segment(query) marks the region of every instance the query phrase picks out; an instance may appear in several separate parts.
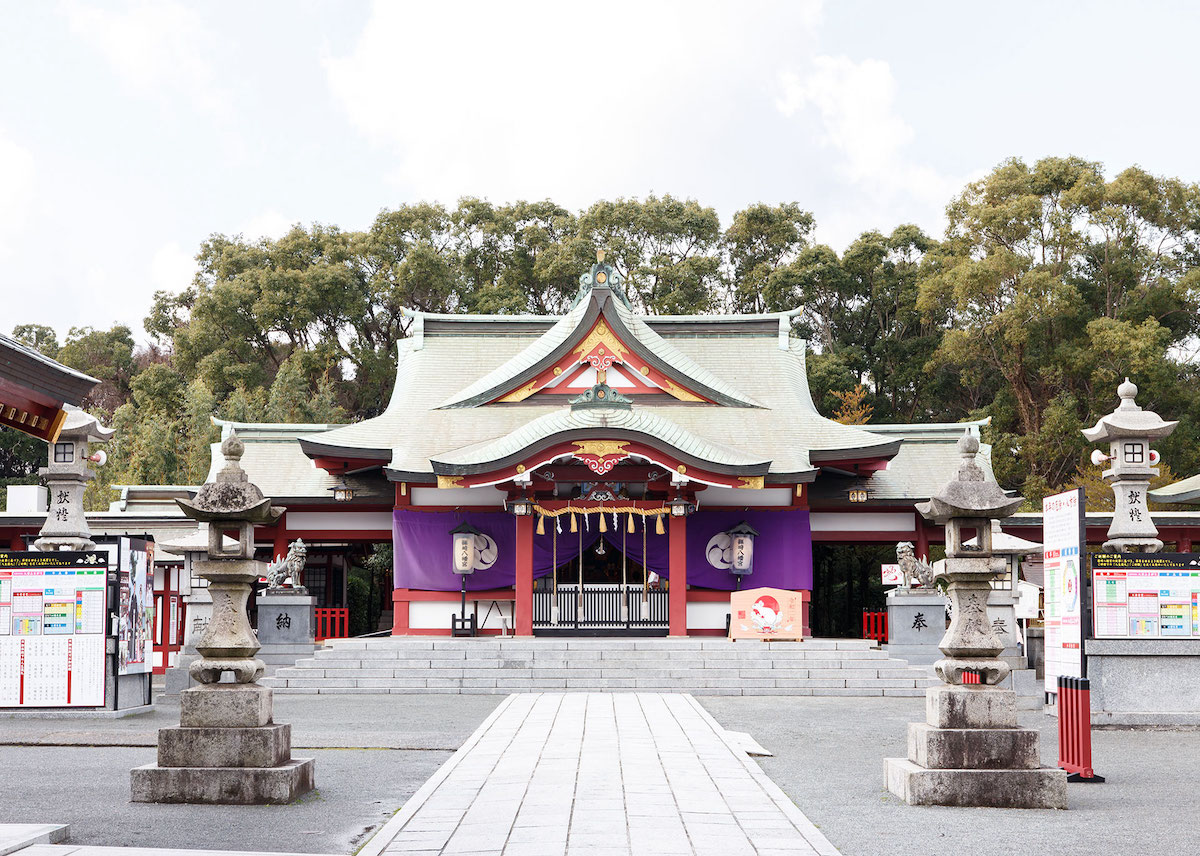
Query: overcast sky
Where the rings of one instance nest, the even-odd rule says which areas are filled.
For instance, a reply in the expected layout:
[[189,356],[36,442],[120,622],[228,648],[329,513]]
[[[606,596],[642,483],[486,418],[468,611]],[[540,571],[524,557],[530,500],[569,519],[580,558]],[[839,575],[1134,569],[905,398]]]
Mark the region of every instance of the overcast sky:
[[1008,156],[1078,155],[1103,162],[1111,175],[1134,162],[1156,173],[1200,181],[1195,43],[1200,16],[1194,3],[731,2],[537,3],[134,2],[0,0],[0,330],[22,323],[103,327],[123,321],[139,332],[154,290],[186,287],[200,241],[212,233],[277,236],[298,221],[365,229],[380,209],[425,199],[452,204],[464,194],[500,202],[547,197],[575,209],[602,198],[671,193],[716,207],[724,220],[749,203],[795,201],[816,214],[819,239],[841,249],[861,231],[912,221],[940,235],[949,196]]

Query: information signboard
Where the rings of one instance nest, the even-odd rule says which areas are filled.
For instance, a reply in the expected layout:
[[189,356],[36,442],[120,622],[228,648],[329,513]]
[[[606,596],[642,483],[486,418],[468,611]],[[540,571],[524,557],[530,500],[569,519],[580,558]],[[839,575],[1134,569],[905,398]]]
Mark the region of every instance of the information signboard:
[[1078,488],[1043,498],[1043,561],[1044,565],[1045,687],[1046,692],[1056,693],[1058,676],[1083,677],[1081,570],[1085,530],[1083,488]]
[[105,677],[106,560],[102,552],[13,552],[0,554],[0,707],[28,707],[103,706]]
[[1156,553],[1112,553],[1092,556],[1093,635],[1098,638],[1200,638],[1200,554]]

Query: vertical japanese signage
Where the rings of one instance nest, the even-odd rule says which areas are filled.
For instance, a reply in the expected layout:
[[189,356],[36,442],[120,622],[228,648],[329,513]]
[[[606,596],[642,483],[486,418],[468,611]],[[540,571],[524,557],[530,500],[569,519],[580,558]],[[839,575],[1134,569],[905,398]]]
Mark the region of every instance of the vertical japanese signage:
[[104,704],[105,627],[105,584],[107,568],[103,552],[17,552],[0,554],[0,707],[39,707],[100,706]]
[[1045,629],[1045,691],[1057,693],[1057,677],[1062,676],[1083,677],[1081,570],[1085,532],[1083,488],[1073,490],[1043,498],[1044,623]]

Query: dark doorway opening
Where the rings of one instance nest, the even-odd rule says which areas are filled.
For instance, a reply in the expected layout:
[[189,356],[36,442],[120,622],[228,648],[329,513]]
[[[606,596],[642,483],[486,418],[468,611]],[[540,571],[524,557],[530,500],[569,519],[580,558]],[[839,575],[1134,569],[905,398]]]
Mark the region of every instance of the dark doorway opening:
[[881,564],[896,562],[894,545],[849,545],[813,544],[814,579],[810,610],[810,624],[814,635],[820,637],[859,638],[862,634],[862,614],[864,610],[881,611],[886,609],[886,592],[881,581]]

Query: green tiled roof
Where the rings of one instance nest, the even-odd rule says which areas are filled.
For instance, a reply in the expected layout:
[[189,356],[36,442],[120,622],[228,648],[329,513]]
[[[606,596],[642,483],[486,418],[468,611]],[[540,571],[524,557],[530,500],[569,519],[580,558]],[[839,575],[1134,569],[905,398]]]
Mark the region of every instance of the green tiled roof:
[[592,429],[611,431],[614,437],[634,439],[643,438],[660,441],[686,458],[702,462],[721,470],[728,470],[750,475],[765,475],[771,462],[703,438],[661,416],[643,409],[618,409],[593,407],[584,409],[562,409],[539,417],[502,437],[469,446],[436,456],[432,462],[436,472],[449,475],[472,472],[520,455],[532,447],[552,445],[556,438]]

